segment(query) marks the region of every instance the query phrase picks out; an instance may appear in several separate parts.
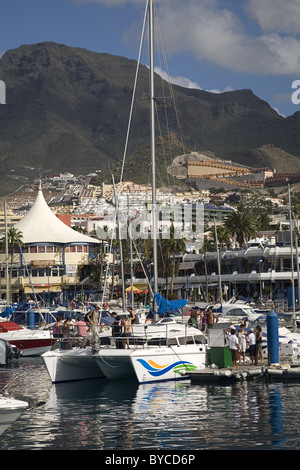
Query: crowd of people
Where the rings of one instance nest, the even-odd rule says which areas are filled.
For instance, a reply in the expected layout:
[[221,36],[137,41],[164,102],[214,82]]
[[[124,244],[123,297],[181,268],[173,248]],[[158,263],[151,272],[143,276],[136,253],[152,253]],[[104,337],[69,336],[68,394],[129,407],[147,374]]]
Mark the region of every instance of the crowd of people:
[[233,364],[233,367],[237,367],[243,360],[243,364],[247,363],[246,362],[246,354],[247,346],[249,346],[249,353],[252,365],[257,365],[259,360],[262,365],[264,362],[263,358],[262,341],[262,330],[260,325],[257,325],[255,329],[251,328],[248,335],[245,330],[244,325],[240,325],[239,331],[238,332],[234,325],[231,325],[229,333],[225,330],[228,342],[228,346],[230,351]]
[[[68,349],[74,346],[78,346],[85,347],[93,343],[93,335],[97,333],[99,322],[99,317],[100,305],[96,303],[96,306],[90,306],[88,313],[83,317],[78,315],[75,322],[69,316],[64,322],[60,315],[57,315],[52,331],[53,337],[62,341],[64,349]],[[133,309],[129,306],[128,310],[128,314],[122,319],[113,311],[110,316],[114,317],[114,322],[112,325],[112,332],[114,337],[122,337],[117,346],[118,347],[129,347],[129,339],[131,335],[131,325],[139,323],[138,317]]]
[[[260,324],[254,329],[249,329],[249,336],[246,332],[243,324],[239,326],[239,332],[234,325],[231,325],[229,333],[225,330],[229,348],[232,357],[233,367],[238,367],[238,364],[246,364],[246,351],[249,346],[249,353],[252,365],[257,365],[259,360],[263,365],[262,336],[262,332]],[[207,333],[207,329],[212,328],[214,324],[218,322],[219,320],[218,316],[213,312],[212,308],[204,309],[202,313],[199,307],[192,308],[188,324],[197,328],[204,333]]]
[[209,327],[210,329],[214,324],[218,322],[219,320],[218,316],[213,312],[212,308],[204,309],[202,313],[199,307],[195,307],[193,308],[192,308],[190,317],[188,321],[188,324],[195,327],[199,329],[203,332],[205,333]]

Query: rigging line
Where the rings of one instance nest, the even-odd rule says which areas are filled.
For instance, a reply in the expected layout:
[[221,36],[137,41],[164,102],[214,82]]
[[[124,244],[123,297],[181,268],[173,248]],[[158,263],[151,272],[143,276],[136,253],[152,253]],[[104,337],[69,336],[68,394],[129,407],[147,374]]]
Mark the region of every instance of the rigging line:
[[185,153],[185,147],[183,141],[182,134],[182,130],[181,128],[177,110],[175,98],[172,85],[171,82],[169,70],[167,61],[166,57],[166,53],[163,40],[159,19],[155,8],[155,13],[160,39],[161,44],[165,63],[166,71],[168,78],[168,82],[170,94],[172,98],[175,111],[176,121],[177,119],[177,125],[180,132],[180,138],[183,150],[183,153]]
[[132,242],[136,251],[138,257],[142,268],[149,288],[150,288],[151,293],[153,296],[153,292],[152,287],[147,276],[147,274],[144,267],[141,259],[140,254],[138,251],[137,247],[133,239],[132,238]]
[[[156,102],[155,104],[155,110],[157,118],[158,128],[159,126],[160,141],[162,149],[162,153],[164,160],[164,161],[166,168],[167,182],[170,187],[170,184],[169,175],[167,170],[166,151],[164,145],[162,133],[158,115],[157,104]],[[167,118],[166,116],[167,128],[168,129],[167,131],[169,146],[170,155],[172,155],[171,149],[170,146],[170,136],[168,126]],[[159,174],[160,180],[162,185],[164,185],[161,175],[160,171]]]

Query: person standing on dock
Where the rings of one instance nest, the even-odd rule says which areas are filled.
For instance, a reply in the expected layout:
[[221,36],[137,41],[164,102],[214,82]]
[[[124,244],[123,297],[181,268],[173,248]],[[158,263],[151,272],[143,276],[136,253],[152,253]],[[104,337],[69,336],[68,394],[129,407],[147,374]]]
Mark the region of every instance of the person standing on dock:
[[243,360],[243,364],[245,364],[245,357],[247,342],[247,335],[245,331],[244,330],[244,324],[240,325],[240,330],[238,336],[240,348],[240,358],[239,362],[241,363],[241,357]]
[[257,325],[255,332],[256,332],[256,344],[255,359],[255,363],[257,366],[259,357],[260,357],[261,364],[263,364],[263,360],[262,341],[262,330],[260,325]]
[[237,363],[239,355],[240,347],[238,336],[236,334],[236,330],[232,325],[230,329],[230,333],[228,336],[228,341],[229,351],[230,349],[233,365],[233,367],[238,368],[238,364]]
[[256,337],[253,329],[250,329],[250,333],[248,337],[249,351],[251,359],[252,364],[253,366],[255,362],[256,350]]

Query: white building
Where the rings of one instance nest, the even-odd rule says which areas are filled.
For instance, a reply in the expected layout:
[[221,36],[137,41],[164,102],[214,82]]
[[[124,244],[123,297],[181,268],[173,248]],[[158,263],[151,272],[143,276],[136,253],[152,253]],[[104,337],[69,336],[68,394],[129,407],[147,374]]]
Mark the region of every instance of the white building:
[[4,253],[0,253],[1,280],[0,284],[2,297],[8,286],[13,299],[26,294],[32,294],[33,290],[37,293],[51,292],[60,293],[79,286],[82,267],[88,264],[90,254],[100,241],[85,235],[74,230],[63,222],[51,211],[46,202],[40,186],[35,202],[28,212],[13,228],[22,233],[22,246],[13,247],[8,257],[10,282],[6,282],[6,262]]

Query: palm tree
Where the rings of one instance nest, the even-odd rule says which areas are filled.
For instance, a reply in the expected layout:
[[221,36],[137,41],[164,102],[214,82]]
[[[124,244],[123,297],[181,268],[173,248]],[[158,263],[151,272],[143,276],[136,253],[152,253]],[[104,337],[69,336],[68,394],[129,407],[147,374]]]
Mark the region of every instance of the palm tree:
[[224,224],[227,229],[231,235],[235,237],[237,242],[242,246],[245,242],[257,235],[256,225],[257,225],[254,217],[248,213],[244,211],[235,211],[230,214],[226,219]]
[[13,227],[10,227],[7,234],[8,238],[8,245],[11,250],[11,264],[13,263],[14,253],[14,248],[23,244],[23,235],[21,231]]
[[11,253],[11,257],[9,283],[10,284],[9,289],[10,294],[12,292],[11,291],[12,269],[14,257],[14,251],[15,247],[19,246],[20,247],[23,243],[23,235],[21,231],[13,227],[10,227],[7,233],[8,247],[10,249]]
[[[223,225],[220,225],[216,227],[218,243],[222,248],[228,245],[231,241],[231,237],[229,232],[227,228]],[[215,235],[215,231],[214,227],[211,231],[210,235],[211,237],[214,241],[216,244]]]
[[181,252],[185,253],[186,247],[185,240],[181,238],[177,240],[174,236],[174,226],[172,225],[170,229],[170,237],[167,239],[161,239],[161,245],[162,253],[167,267],[169,264],[169,272],[171,276],[171,280],[170,287],[171,294],[173,294],[173,287],[176,270],[179,264],[176,260],[175,255]]
[[207,260],[207,255],[206,257],[207,252],[212,252],[214,249],[212,241],[207,237],[204,237],[203,244],[201,250],[203,254],[204,264],[205,274],[206,294],[205,300],[208,301],[208,294],[209,296],[208,289],[208,279]]

